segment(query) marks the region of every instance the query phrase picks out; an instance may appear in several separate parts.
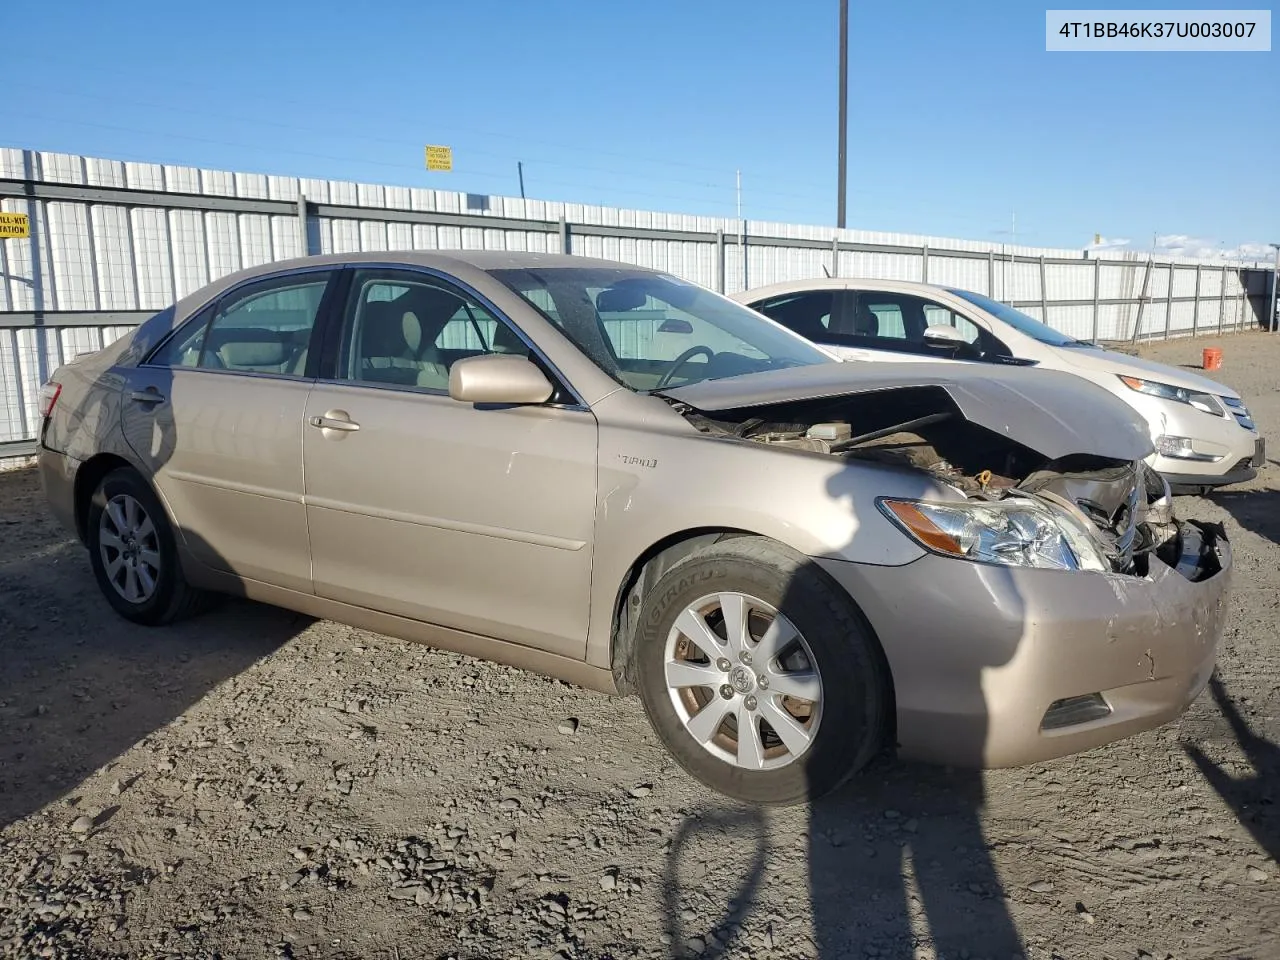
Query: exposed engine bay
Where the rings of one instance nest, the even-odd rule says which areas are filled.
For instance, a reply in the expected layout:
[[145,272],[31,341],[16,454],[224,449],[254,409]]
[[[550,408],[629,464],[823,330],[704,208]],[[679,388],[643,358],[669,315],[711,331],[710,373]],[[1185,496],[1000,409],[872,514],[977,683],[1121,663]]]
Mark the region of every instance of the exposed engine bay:
[[1193,581],[1208,578],[1222,569],[1213,544],[1225,533],[1219,525],[1178,521],[1167,482],[1140,460],[1127,461],[1086,454],[1049,458],[1025,444],[966,419],[946,392],[928,387],[907,387],[831,398],[808,399],[703,413],[676,401],[672,404],[699,429],[709,434],[831,456],[868,461],[923,471],[963,494],[968,500],[1008,504],[1011,500],[1033,498],[1071,516],[1093,540],[1112,572],[1146,577],[1152,554]]

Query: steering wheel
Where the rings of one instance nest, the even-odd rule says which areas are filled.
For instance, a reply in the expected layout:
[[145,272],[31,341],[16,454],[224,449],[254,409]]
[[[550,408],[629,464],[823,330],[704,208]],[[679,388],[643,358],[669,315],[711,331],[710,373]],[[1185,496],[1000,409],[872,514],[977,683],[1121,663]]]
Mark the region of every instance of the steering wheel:
[[700,354],[705,354],[709,361],[714,360],[716,354],[714,350],[704,345],[697,345],[687,349],[672,361],[671,365],[658,382],[655,389],[659,389],[668,385],[675,374],[682,366],[692,358]]

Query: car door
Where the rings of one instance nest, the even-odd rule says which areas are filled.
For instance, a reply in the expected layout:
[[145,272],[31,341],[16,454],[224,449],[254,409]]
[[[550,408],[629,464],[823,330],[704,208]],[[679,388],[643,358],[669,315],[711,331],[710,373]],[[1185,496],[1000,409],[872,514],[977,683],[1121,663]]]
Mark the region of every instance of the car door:
[[[893,291],[860,290],[848,292],[851,299],[844,312],[845,325],[839,332],[838,341],[853,350],[869,354],[858,359],[892,360],[896,362],[925,361],[970,361],[982,359],[983,349],[995,342],[974,322],[943,305],[924,297]],[[927,341],[923,332],[934,324],[944,324],[957,328],[964,341],[952,345]]]
[[592,412],[571,402],[524,406],[465,405],[448,396],[449,367],[460,358],[490,352],[531,354],[528,346],[508,322],[474,295],[438,274],[401,269],[353,269],[345,306],[335,326],[336,351],[307,401],[303,445],[307,509],[316,593],[331,599],[575,657],[585,654],[595,504],[597,425]]
[[209,567],[306,593],[311,591],[310,555],[302,482],[302,433],[317,324],[334,271],[323,269],[294,272],[248,282],[229,290],[176,331],[147,361],[127,372],[122,411],[123,434],[166,502],[192,554]]

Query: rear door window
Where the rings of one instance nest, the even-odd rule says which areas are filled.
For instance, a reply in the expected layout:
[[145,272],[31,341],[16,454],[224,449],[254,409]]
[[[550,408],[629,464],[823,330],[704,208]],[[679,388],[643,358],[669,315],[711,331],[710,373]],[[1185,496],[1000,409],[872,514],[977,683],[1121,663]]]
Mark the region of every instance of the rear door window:
[[198,315],[155,353],[148,363],[153,365],[285,376],[304,376],[319,312],[332,272],[326,271],[272,278],[238,288]]
[[813,342],[828,342],[838,323],[833,326],[833,317],[836,312],[838,299],[830,289],[795,293],[771,299],[756,305],[754,309]]

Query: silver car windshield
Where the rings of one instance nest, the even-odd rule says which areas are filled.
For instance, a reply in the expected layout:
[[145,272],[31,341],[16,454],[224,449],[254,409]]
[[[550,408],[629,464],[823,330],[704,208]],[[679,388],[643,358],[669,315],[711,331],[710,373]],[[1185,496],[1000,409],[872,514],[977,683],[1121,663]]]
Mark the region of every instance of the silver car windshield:
[[557,267],[492,270],[492,276],[513,290],[559,328],[600,368],[629,389],[644,392],[772,369],[834,362],[831,356],[751,310],[674,276],[632,268]]
[[1092,343],[1073,338],[1010,306],[974,292],[956,288],[946,288],[952,293],[969,301],[1012,327],[1019,332],[1038,341],[1049,345],[1067,347],[1094,347]]

